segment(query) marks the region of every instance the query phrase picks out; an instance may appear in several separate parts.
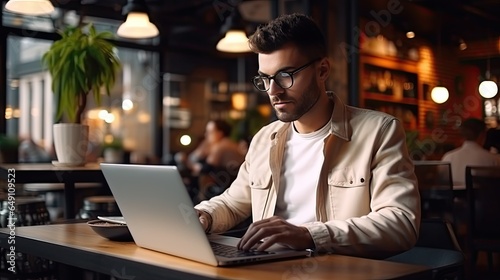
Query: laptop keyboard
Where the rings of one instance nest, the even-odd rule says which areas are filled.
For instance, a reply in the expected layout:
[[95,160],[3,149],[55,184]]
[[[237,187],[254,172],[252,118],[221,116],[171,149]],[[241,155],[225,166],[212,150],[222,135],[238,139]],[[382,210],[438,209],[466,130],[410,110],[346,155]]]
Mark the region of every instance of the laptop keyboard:
[[216,255],[225,257],[229,258],[240,257],[251,256],[262,255],[266,255],[274,253],[275,252],[259,251],[248,251],[238,250],[236,247],[222,244],[218,243],[210,242],[210,243],[215,254]]

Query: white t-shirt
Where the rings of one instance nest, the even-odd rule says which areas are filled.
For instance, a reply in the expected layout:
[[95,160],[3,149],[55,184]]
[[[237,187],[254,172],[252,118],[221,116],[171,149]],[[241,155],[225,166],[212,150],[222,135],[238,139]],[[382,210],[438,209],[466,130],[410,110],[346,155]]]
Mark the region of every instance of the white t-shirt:
[[294,225],[300,225],[306,223],[316,221],[316,190],[319,176],[324,159],[323,151],[324,147],[324,140],[329,134],[330,123],[328,123],[322,128],[314,132],[305,134],[300,134],[294,128],[290,129],[284,155],[285,159],[282,171],[275,212],[275,215],[282,217]]
[[482,147],[474,141],[464,141],[461,147],[454,150],[448,152],[443,156],[442,161],[452,162],[451,163],[452,174],[454,187],[460,189],[465,187],[465,172],[466,166],[500,166],[500,155],[492,153]]

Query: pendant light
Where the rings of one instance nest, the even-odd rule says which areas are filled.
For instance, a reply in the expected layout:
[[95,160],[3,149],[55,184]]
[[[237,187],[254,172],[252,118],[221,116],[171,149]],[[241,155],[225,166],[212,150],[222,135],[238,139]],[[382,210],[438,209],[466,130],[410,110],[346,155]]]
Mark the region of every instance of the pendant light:
[[150,21],[148,14],[148,9],[146,4],[144,0],[129,0],[126,6],[124,6],[122,11],[125,16],[126,14],[126,21],[120,25],[117,31],[117,35],[124,38],[137,39],[143,39],[150,38],[158,36],[159,32],[156,26],[152,23]]
[[435,103],[440,104],[441,104],[447,101],[449,97],[449,93],[446,87],[443,86],[438,84],[438,85],[433,88],[431,92],[431,98]]
[[223,52],[238,53],[249,52],[250,50],[248,43],[248,38],[246,34],[242,18],[237,7],[236,7],[231,15],[227,18],[225,23],[221,28],[222,33],[225,33],[224,37],[220,40],[216,46],[216,49]]
[[495,97],[498,91],[498,87],[496,83],[494,81],[490,80],[490,59],[488,56],[487,63],[487,70],[485,74],[485,80],[480,83],[479,87],[479,91],[480,95],[484,98],[491,98]]
[[[435,103],[440,104],[441,104],[447,101],[449,97],[449,92],[447,88],[440,82],[432,89],[431,94],[431,98]],[[440,59],[441,55],[441,27],[439,28],[438,39],[438,56]]]
[[5,4],[5,9],[11,12],[21,14],[34,16],[39,15],[49,14],[54,11],[54,7],[49,0],[10,0]]

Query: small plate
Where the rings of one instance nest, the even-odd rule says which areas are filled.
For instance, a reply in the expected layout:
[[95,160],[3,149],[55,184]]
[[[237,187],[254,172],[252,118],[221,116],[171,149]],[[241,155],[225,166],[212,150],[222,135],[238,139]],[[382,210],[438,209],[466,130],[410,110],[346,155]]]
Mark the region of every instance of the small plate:
[[87,163],[84,162],[80,163],[61,163],[55,160],[51,162],[53,163],[52,164],[57,167],[76,167],[83,166]]
[[113,223],[105,221],[97,220],[87,221],[87,223],[95,232],[101,236],[113,241],[133,241],[133,239],[128,228],[126,224]]
[[123,216],[97,216],[98,219],[102,221],[106,221],[108,222],[122,224],[126,225],[126,222]]

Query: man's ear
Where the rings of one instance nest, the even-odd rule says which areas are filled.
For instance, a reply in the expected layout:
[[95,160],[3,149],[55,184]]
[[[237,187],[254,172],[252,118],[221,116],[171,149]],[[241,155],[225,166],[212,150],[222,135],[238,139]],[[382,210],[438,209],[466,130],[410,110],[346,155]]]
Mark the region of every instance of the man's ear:
[[330,60],[326,57],[320,61],[319,69],[320,69],[318,77],[323,81],[325,81],[328,79],[331,69],[331,67]]

